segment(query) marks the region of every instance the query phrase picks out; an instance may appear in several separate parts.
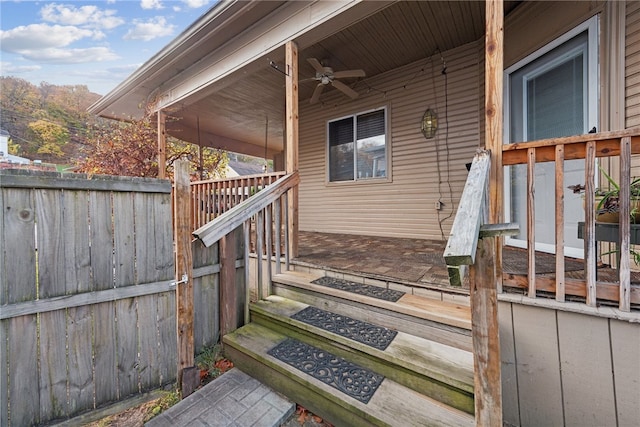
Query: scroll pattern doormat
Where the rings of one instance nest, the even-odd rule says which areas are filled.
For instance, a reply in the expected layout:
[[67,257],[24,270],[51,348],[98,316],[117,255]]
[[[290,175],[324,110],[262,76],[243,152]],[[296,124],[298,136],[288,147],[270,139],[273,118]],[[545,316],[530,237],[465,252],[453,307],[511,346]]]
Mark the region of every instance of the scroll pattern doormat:
[[384,351],[396,336],[397,331],[327,311],[311,306],[306,308],[290,316],[291,318],[336,334],[372,347]]
[[371,398],[384,379],[383,376],[321,349],[315,347],[291,338],[287,338],[266,353],[289,365],[366,404]]
[[380,287],[353,282],[342,279],[325,276],[310,282],[312,283],[358,294],[392,302],[397,302],[405,293],[405,292],[388,289]]

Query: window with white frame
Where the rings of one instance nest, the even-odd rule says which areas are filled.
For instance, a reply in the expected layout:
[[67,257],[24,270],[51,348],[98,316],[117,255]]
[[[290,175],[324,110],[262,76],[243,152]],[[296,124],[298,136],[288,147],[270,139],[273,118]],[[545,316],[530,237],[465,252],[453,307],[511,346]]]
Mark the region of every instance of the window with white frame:
[[386,107],[334,120],[328,122],[328,132],[329,182],[369,180],[379,178],[386,178],[387,173]]

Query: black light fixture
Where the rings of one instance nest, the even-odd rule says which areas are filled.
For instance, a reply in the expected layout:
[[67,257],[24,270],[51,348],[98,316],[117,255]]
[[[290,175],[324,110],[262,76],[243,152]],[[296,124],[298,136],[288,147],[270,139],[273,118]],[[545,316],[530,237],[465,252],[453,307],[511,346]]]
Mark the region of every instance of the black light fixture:
[[437,129],[438,123],[437,113],[429,108],[425,112],[422,118],[421,125],[421,130],[423,134],[426,139],[430,139],[434,137]]

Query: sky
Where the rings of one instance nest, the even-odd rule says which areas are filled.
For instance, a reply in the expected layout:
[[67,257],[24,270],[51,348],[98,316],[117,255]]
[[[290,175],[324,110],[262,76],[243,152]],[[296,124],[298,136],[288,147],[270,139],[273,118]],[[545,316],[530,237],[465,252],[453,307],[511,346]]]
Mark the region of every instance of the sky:
[[69,0],[64,1],[0,0],[0,75],[18,77],[37,85],[43,82],[56,85],[86,85],[92,92],[105,95],[176,37],[214,4],[216,0],[113,0],[91,1]]

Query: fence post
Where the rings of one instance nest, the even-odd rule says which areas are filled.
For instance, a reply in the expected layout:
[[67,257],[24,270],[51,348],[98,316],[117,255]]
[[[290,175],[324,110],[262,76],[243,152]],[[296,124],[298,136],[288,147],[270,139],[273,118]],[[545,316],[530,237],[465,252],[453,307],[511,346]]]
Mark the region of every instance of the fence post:
[[192,276],[193,264],[191,246],[192,234],[190,218],[191,218],[190,210],[191,206],[190,195],[189,162],[184,160],[177,160],[174,165],[174,227],[175,249],[177,321],[178,370],[177,374],[178,382],[181,386],[183,398],[192,393],[199,384],[199,376],[192,375],[194,363],[194,297]]

